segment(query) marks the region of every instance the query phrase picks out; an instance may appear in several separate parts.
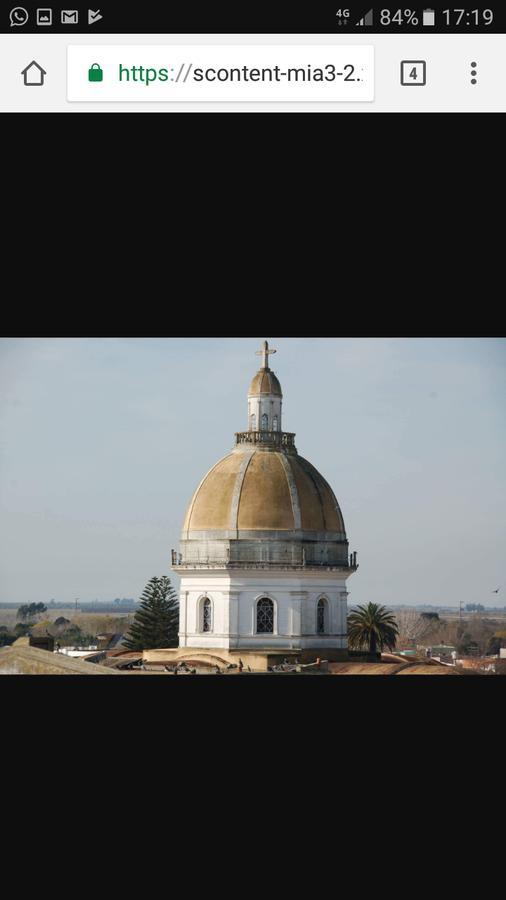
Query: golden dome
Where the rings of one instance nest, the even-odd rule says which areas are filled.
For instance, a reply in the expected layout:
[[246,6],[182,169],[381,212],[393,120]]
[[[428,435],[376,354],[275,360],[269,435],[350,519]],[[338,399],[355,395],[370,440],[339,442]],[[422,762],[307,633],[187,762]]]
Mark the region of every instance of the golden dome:
[[263,394],[268,395],[268,394],[282,397],[282,392],[280,383],[276,375],[269,369],[260,369],[253,378],[249,386],[248,396]]
[[189,538],[192,532],[268,531],[305,532],[339,532],[345,540],[345,528],[341,512],[331,487],[312,465],[298,454],[268,449],[246,449],[241,447],[236,449],[217,463],[202,480],[189,505],[183,528],[183,535]]

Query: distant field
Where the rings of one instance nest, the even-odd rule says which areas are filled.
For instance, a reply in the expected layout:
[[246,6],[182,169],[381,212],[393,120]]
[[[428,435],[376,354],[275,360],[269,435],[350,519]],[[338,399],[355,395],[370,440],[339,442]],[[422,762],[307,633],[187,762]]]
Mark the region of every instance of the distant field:
[[[506,613],[495,613],[486,611],[478,613],[470,613],[462,611],[462,619],[468,620],[469,619],[496,619],[500,622],[506,622]],[[439,613],[439,619],[458,619],[459,617],[458,611],[454,613]]]
[[[103,631],[123,633],[127,630],[129,625],[133,620],[134,612],[125,613],[121,612],[115,613],[100,613],[96,612],[90,613],[82,612],[71,607],[65,608],[51,609],[37,621],[52,624],[58,617],[64,617],[74,623],[84,632],[95,635]],[[19,621],[16,609],[0,609],[0,626],[5,626],[12,630]]]
[[[506,622],[506,611],[495,611],[488,609],[478,612],[470,612],[462,609],[461,618],[467,621],[475,619],[476,617],[491,620],[497,620],[500,622]],[[450,611],[424,610],[418,610],[408,606],[404,607],[396,606],[392,607],[394,614],[397,612],[416,612],[421,615],[428,612],[437,612],[441,620],[455,620],[460,618],[459,611],[457,608]]]
[[[471,612],[467,612],[463,610],[461,617],[462,621],[471,621],[477,618],[481,618],[496,621],[499,623],[506,623],[506,613],[501,613],[486,611],[477,613]],[[440,619],[444,620],[453,621],[460,619],[458,611],[455,612],[447,613],[439,613]]]

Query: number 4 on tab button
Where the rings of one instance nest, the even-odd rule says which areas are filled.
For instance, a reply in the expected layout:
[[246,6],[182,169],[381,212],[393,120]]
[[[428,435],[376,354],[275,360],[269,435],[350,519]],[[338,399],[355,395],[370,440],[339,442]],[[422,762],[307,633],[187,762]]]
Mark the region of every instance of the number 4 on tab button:
[[88,71],[88,80],[91,82],[103,82],[103,70],[97,62],[91,65]]
[[401,85],[406,86],[426,86],[426,61],[407,61],[405,60],[401,62]]

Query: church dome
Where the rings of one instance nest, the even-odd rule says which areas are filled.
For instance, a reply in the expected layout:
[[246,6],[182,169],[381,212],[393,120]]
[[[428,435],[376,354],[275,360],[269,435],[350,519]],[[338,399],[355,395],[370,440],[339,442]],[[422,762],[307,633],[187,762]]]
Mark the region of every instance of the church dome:
[[356,562],[348,560],[348,544],[343,518],[336,498],[329,484],[311,463],[298,454],[294,441],[295,434],[282,431],[282,391],[278,380],[267,364],[269,355],[276,352],[264,341],[262,351],[263,365],[252,381],[248,395],[248,431],[236,432],[236,444],[233,450],[215,464],[202,479],[189,504],[182,530],[179,555],[172,556],[178,571],[203,566],[222,568],[281,568],[333,567],[350,571]]
[[249,396],[259,395],[263,394],[268,395],[272,395],[282,397],[282,392],[280,382],[274,373],[269,369],[260,369],[253,378],[250,385],[248,393]]
[[184,536],[190,537],[192,532],[254,532],[259,531],[282,532],[331,532],[345,538],[344,522],[339,506],[330,486],[318,471],[306,460],[297,454],[268,448],[250,449],[243,445],[219,461],[206,475],[197,489],[189,505],[183,528]]

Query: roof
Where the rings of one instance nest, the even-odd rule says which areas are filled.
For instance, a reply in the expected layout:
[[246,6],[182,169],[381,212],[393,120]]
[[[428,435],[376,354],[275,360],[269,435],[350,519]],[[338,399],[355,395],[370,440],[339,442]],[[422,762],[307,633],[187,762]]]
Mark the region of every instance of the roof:
[[330,674],[335,675],[391,675],[396,674],[403,664],[376,663],[360,662],[335,662],[328,664],[328,670]]
[[109,647],[112,648],[117,647],[123,644],[125,636],[125,634],[121,633],[115,633],[112,638],[110,642]]
[[309,462],[297,454],[287,454],[279,450],[252,449],[239,446],[214,466],[203,479],[189,505],[183,528],[183,538],[191,536],[191,532],[229,530],[248,531],[283,531],[292,532],[296,530],[339,533],[339,539],[346,540],[344,521],[335,496],[329,484]]
[[138,663],[142,663],[143,657],[141,652],[136,652],[135,654],[119,656],[110,656],[105,658],[101,664],[106,667],[113,670],[127,668],[133,666]]
[[381,652],[381,658],[382,662],[393,663],[400,663],[404,664],[408,661],[405,656],[401,656],[399,652],[395,653],[387,652]]
[[106,632],[102,632],[96,635],[97,640],[102,643],[108,640],[108,649],[119,646],[122,642],[124,637],[123,633]]
[[0,650],[0,675],[105,675],[118,674],[99,665],[68,657],[64,655],[23,645],[13,645]]
[[263,368],[258,371],[251,381],[247,396],[264,395],[270,395],[282,397],[282,392],[280,383],[276,375],[269,368]]
[[460,674],[452,668],[444,666],[413,663],[403,660],[402,662],[392,663],[344,662],[328,663],[328,672],[333,675],[402,675],[406,674],[419,675],[453,675]]
[[459,674],[454,667],[448,666],[438,666],[423,664],[409,664],[409,665],[396,674],[405,675],[457,675]]

